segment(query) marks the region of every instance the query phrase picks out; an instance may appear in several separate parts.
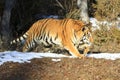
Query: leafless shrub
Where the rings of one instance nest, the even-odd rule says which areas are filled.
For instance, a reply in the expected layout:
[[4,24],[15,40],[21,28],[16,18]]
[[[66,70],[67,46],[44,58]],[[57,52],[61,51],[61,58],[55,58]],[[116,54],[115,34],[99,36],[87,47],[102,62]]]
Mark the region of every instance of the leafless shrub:
[[101,52],[120,52],[120,28],[119,30],[116,26],[115,28],[114,26],[109,29],[105,26],[101,26],[99,30],[95,30],[97,31],[93,32],[94,42],[94,49],[93,47],[94,50],[92,51]]
[[80,10],[76,8],[77,6],[76,7],[77,3],[76,5],[76,0],[68,0],[70,1],[66,0],[57,0],[55,1],[59,4],[57,5],[60,6],[65,12],[65,18],[69,18],[78,19],[79,17]]
[[96,9],[95,15],[97,19],[101,20],[105,19],[109,21],[117,19],[117,18],[120,14],[120,0],[97,0],[97,4],[93,5],[95,7],[93,8],[97,8]]

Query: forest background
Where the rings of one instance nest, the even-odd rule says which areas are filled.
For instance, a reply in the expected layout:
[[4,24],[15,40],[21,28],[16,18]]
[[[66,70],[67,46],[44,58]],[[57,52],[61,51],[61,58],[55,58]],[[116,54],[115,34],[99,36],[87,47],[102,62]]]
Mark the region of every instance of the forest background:
[[[2,51],[9,50],[8,43],[12,40],[20,36],[26,32],[34,22],[40,19],[46,18],[48,16],[55,16],[58,18],[68,18],[79,19],[81,18],[80,14],[81,10],[79,5],[77,1],[82,1],[82,0],[35,0],[37,1],[31,0],[0,0],[0,50]],[[93,31],[94,39],[94,44],[92,47],[92,51],[95,52],[120,52],[120,30],[116,26],[118,25],[114,24],[115,21],[119,21],[120,22],[119,18],[120,16],[120,0],[84,0],[83,1],[87,1],[87,7],[88,17],[91,18],[91,17],[95,18],[100,21],[107,21],[113,24],[108,27],[110,28],[109,30],[107,25],[99,25],[101,29]],[[85,5],[82,6],[85,7]],[[8,10],[7,8],[8,6]]]

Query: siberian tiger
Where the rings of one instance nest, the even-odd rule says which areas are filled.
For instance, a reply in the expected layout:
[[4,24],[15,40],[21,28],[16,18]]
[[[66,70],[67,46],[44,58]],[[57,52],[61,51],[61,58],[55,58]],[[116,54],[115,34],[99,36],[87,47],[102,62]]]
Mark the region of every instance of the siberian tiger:
[[[54,19],[50,18],[51,19],[43,19],[36,22],[35,22],[25,34],[19,38],[18,38],[15,40],[11,41],[11,44],[22,41],[22,40],[26,39],[25,42],[25,44],[23,48],[23,52],[29,51],[32,47],[34,47],[36,43],[38,43],[36,44],[42,43],[47,46],[50,45],[57,45],[64,48],[69,51],[70,54],[76,57],[80,57],[79,58],[86,56],[84,55],[87,54],[89,50],[89,47],[93,41],[93,40],[89,27],[83,23],[83,22],[79,20],[69,19],[61,19],[63,20],[58,19]],[[84,48],[84,50],[83,54],[80,54],[77,48],[80,47]]]

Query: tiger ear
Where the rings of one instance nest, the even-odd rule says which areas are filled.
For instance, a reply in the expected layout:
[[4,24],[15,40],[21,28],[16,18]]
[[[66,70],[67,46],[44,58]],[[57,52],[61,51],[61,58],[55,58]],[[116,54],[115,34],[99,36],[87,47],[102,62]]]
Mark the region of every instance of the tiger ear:
[[86,23],[86,27],[91,28],[92,27],[92,23],[90,21],[87,25]]
[[82,29],[82,31],[86,31],[84,30],[89,29],[91,32],[92,24],[90,23],[87,24],[86,23]]
[[82,21],[78,20],[74,20],[74,25],[75,23],[74,27],[73,27],[76,32],[82,30],[82,29],[85,25]]

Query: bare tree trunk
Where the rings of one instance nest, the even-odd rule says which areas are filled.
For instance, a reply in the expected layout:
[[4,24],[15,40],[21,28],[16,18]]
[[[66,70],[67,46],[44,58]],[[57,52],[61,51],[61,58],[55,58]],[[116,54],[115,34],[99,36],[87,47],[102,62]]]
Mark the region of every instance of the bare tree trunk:
[[15,1],[16,0],[5,0],[5,4],[2,18],[1,23],[1,28],[2,42],[3,40],[6,44],[8,41],[9,39],[10,41],[11,34],[10,36],[11,32],[10,23],[11,11],[14,5]]
[[77,5],[80,10],[80,19],[86,23],[89,23],[89,19],[88,10],[87,0],[77,0]]

